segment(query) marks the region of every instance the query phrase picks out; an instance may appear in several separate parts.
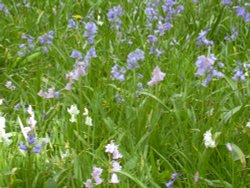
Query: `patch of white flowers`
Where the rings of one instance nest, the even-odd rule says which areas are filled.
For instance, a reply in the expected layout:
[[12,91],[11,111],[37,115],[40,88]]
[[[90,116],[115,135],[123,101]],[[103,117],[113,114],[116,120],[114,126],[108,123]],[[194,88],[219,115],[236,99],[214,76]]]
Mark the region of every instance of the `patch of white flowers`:
[[211,130],[209,130],[205,132],[204,135],[204,140],[203,138],[205,146],[207,148],[215,148],[216,146],[215,140],[212,138],[212,135]]
[[76,122],[77,122],[76,116],[80,113],[80,112],[77,107],[75,103],[74,105],[71,105],[71,107],[67,109],[68,113],[71,115],[70,122],[73,122],[71,123]]

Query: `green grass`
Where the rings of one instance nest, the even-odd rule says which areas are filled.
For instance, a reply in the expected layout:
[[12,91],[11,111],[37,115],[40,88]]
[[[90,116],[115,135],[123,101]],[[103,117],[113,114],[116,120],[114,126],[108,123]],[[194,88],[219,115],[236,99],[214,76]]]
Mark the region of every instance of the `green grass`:
[[[195,4],[191,1],[178,1],[185,9],[172,19],[173,28],[160,37],[156,45],[165,52],[159,57],[150,54],[150,46],[147,41],[147,36],[153,32],[146,25],[148,21],[145,13],[146,1],[135,0],[130,3],[126,1],[83,0],[67,1],[60,5],[60,0],[48,1],[32,1],[29,9],[17,3],[22,1],[8,0],[4,2],[10,13],[0,12],[0,99],[4,100],[0,108],[1,114],[6,120],[6,132],[16,132],[16,136],[11,136],[12,142],[9,146],[4,142],[0,143],[0,187],[36,187],[59,188],[64,187],[75,188],[84,187],[84,183],[91,175],[94,166],[104,168],[101,177],[105,181],[98,187],[167,187],[163,184],[170,181],[172,173],[180,173],[173,187],[197,188],[212,187],[250,187],[249,149],[250,129],[246,125],[250,117],[250,82],[247,76],[245,81],[235,80],[232,77],[237,66],[236,62],[250,63],[250,23],[237,16],[232,6],[225,6],[218,0],[201,1]],[[30,104],[33,108],[37,122],[34,132],[38,138],[50,138],[49,143],[45,144],[40,154],[32,154],[19,150],[19,142],[26,143],[17,120],[19,116],[25,126],[29,115],[25,110]],[[204,78],[195,76],[196,68],[195,63],[198,56],[213,54],[225,67],[217,69],[225,74],[225,78],[213,79],[206,88],[201,85]],[[84,57],[91,46],[95,46],[97,57],[90,60],[87,75],[74,82],[70,91],[63,90],[67,83],[66,74],[74,68],[74,59],[70,57],[73,49],[81,51]],[[128,54],[137,48],[145,51],[145,62],[139,62],[140,68],[132,70],[127,70],[124,81],[112,80],[111,70],[115,63],[126,67]],[[118,173],[120,183],[116,185],[110,184],[111,156],[105,153],[105,147],[112,139],[118,146],[123,158],[119,160],[123,170]],[[117,36],[116,31],[110,29],[111,24],[108,20],[107,14],[109,9],[118,5],[123,8],[122,25],[122,33],[126,35],[126,42],[120,42],[124,37]],[[97,22],[99,16],[104,25],[98,25],[94,44],[90,45],[83,35],[85,30],[81,21],[87,22],[92,20],[86,16],[93,12],[92,21]],[[19,45],[25,41],[21,38],[22,34],[28,34],[34,37],[35,48],[31,53],[22,57],[18,57]],[[48,47],[48,53],[43,53],[42,46],[37,39],[51,30],[55,31],[53,45]],[[152,87],[146,86],[156,65],[166,74],[164,80]],[[196,45],[196,40],[200,31],[209,28],[208,39],[213,41],[214,45],[210,47]],[[51,86],[60,92],[60,98],[44,99],[36,95],[41,89],[47,91]],[[203,141],[203,134],[210,129],[213,135],[217,135],[215,148],[206,148]],[[66,111],[72,104],[76,104],[80,112],[75,123],[70,122],[70,114]],[[234,41],[225,41],[224,37],[235,27],[239,34]],[[84,108],[88,109],[93,122],[93,127],[85,126]],[[67,28],[68,20],[79,14],[81,19],[74,19],[79,29]],[[16,88],[13,92],[5,87],[6,81],[12,81]],[[142,82],[145,91],[136,94],[138,82]],[[116,102],[115,97],[117,93],[124,99],[123,103]],[[232,143],[233,148],[231,152],[226,149],[226,143]],[[16,103],[20,103],[19,110],[13,110]],[[194,179],[195,174],[200,174],[197,183]],[[144,76],[140,80],[137,76],[138,72]],[[173,44],[174,38],[179,44]],[[240,5],[236,0],[233,5]],[[250,6],[245,7],[250,13]],[[134,43],[128,45],[129,40]],[[242,1],[241,5],[248,1]]]

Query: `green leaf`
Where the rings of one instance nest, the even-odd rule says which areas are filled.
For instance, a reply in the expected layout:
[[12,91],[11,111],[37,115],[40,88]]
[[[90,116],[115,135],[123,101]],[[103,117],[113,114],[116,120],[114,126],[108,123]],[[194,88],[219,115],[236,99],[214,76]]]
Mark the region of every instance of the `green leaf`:
[[134,176],[133,176],[130,174],[124,171],[119,171],[119,174],[125,175],[126,176],[132,180],[136,183],[137,183],[138,187],[145,188],[147,188],[147,186],[145,185],[139,180]]
[[223,113],[222,118],[222,120],[225,122],[223,123],[227,123],[230,118],[242,108],[242,106],[238,106],[229,111],[225,113]]
[[232,143],[231,142],[232,150],[232,157],[234,161],[240,160],[241,164],[242,162],[242,166],[245,170],[246,166],[246,157],[245,155],[240,148],[236,145]]
[[154,95],[150,93],[146,92],[142,92],[139,94],[149,96],[150,97],[158,102],[168,110],[170,110],[170,108],[165,105],[161,100]]
[[225,181],[219,180],[209,180],[201,177],[200,179],[206,182],[209,186],[210,187],[218,187],[229,188],[233,188],[233,186],[229,183]]

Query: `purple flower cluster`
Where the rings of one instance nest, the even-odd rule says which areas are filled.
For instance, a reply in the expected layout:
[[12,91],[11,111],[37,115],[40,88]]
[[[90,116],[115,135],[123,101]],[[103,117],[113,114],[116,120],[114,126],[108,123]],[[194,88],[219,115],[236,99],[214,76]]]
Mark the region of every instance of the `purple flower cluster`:
[[119,30],[121,26],[122,22],[120,18],[123,14],[123,10],[120,6],[116,6],[110,9],[109,10],[107,15],[108,17],[109,22],[111,22],[112,26],[111,24],[111,29],[115,29],[116,31],[120,31]]
[[[111,161],[112,167],[111,171],[112,175],[111,178],[110,183],[115,184],[119,183],[118,175],[115,173],[120,171],[122,167],[121,167],[119,162],[117,160],[123,157],[121,153],[119,151],[118,145],[116,145],[112,140],[110,143],[105,146],[105,152],[112,155],[112,159],[114,159]],[[92,176],[91,178],[86,180],[86,182],[84,182],[85,187],[87,188],[91,188],[95,185],[101,185],[99,184],[103,183],[103,178],[102,180],[101,176],[103,172],[103,169],[99,167],[95,167],[94,165],[91,175]]]
[[235,6],[233,7],[236,11],[236,13],[237,15],[245,20],[245,22],[250,22],[250,14],[246,9],[245,7],[239,6]]
[[145,7],[145,12],[147,16],[147,17],[150,22],[149,26],[151,27],[153,26],[152,23],[154,21],[160,20],[163,18],[159,17],[159,12],[158,7],[160,7],[160,2],[159,0],[155,1],[153,0],[151,1],[150,1],[146,3],[147,5],[146,9]]
[[97,56],[96,52],[95,47],[91,47],[89,50],[89,52],[88,50],[84,58],[85,63],[86,62],[90,62],[88,61],[92,58],[96,58]]
[[210,81],[211,81],[213,77],[222,78],[224,77],[224,74],[220,72],[215,69],[214,64],[217,59],[215,58],[213,54],[212,54],[208,57],[207,57],[203,55],[198,57],[198,58],[196,62],[196,66],[198,70],[197,71],[195,74],[197,76],[206,76],[206,78],[203,82],[202,84],[203,86],[207,86]]
[[77,50],[73,49],[72,50],[72,54],[69,56],[72,58],[74,58],[78,60],[82,59],[82,57],[83,57],[81,52]]
[[176,1],[170,0],[166,0],[165,4],[162,6],[163,10],[166,15],[165,20],[166,23],[170,22],[173,17],[173,15],[176,15],[180,13],[184,8],[182,5],[179,5],[175,8],[174,6],[176,5]]
[[244,81],[246,78],[245,79],[246,75],[246,74],[244,70],[245,69],[250,68],[250,64],[242,64],[241,62],[237,62],[237,64],[238,68],[234,70],[234,74],[233,79],[236,80],[240,80]]
[[9,10],[8,9],[5,5],[4,3],[0,3],[0,13],[2,10],[5,14],[9,14]]
[[38,94],[41,98],[42,97],[46,99],[55,98],[59,98],[59,92],[54,90],[56,89],[53,87],[51,88],[50,89],[49,87],[48,92],[41,90],[40,90]]
[[28,137],[27,138],[28,145],[26,145],[21,142],[19,145],[19,149],[29,152],[27,153],[30,154],[32,152],[36,154],[40,154],[41,153],[42,145],[41,143],[37,143],[38,140],[37,139],[34,134],[35,133],[30,133]]
[[112,160],[111,162],[112,166],[112,170],[111,171],[112,175],[111,178],[110,183],[115,184],[119,183],[119,180],[117,175],[116,172],[119,172],[121,169],[122,168],[120,164],[117,160],[123,157],[121,153],[119,151],[118,145],[116,145],[112,140],[110,143],[105,146],[105,152],[112,155],[113,162]]
[[96,33],[98,28],[97,27],[95,23],[93,22],[87,22],[89,23],[84,23],[85,25],[85,29],[84,36],[87,37],[87,40],[89,44],[93,44],[94,42],[94,37]]
[[39,35],[38,40],[41,44],[42,45],[44,45],[43,49],[46,54],[48,52],[48,48],[45,46],[47,45],[51,46],[53,44],[52,40],[53,42],[54,36],[53,38],[54,31],[50,30],[52,31],[50,31],[42,36],[40,36]]
[[142,50],[138,49],[136,49],[136,50],[130,53],[129,54],[127,60],[127,65],[128,63],[127,67],[130,71],[131,70],[135,68],[138,68],[139,66],[138,61],[144,61],[145,57],[144,56],[144,52]]
[[120,81],[124,81],[125,77],[126,69],[125,67],[121,67],[117,64],[115,64],[112,68],[111,72],[112,76],[112,79],[116,79]]
[[197,39],[197,43],[199,46],[202,45],[209,46],[213,46],[214,42],[213,44],[213,41],[211,41],[206,38],[209,31],[209,29],[207,29],[203,31],[203,29],[199,34],[199,35]]
[[67,27],[70,28],[77,29],[78,27],[74,20],[73,19],[69,19]]
[[30,54],[35,47],[34,41],[34,37],[33,37],[29,35],[23,35],[22,34],[21,39],[26,40],[26,43],[23,43],[19,45],[20,50],[18,52],[18,56],[20,56],[20,57],[25,55]]
[[79,78],[84,76],[87,74],[87,70],[89,62],[91,58],[95,58],[97,57],[95,49],[95,47],[91,47],[89,51],[86,54],[84,58],[84,60],[81,52],[74,49],[72,51],[71,58],[75,58],[76,60],[76,62],[74,66],[74,70],[73,70],[66,74],[66,78],[68,81],[68,82],[65,88],[67,90],[71,90],[71,87],[74,81],[79,79]]
[[147,16],[149,22],[146,26],[150,28],[152,34],[148,35],[148,42],[150,45],[150,54],[154,54],[154,52],[158,58],[163,52],[163,50],[159,49],[158,49],[156,44],[159,36],[163,36],[166,32],[166,31],[170,30],[173,26],[171,22],[173,20],[174,16],[180,13],[184,8],[182,5],[177,5],[177,2],[173,0],[167,0],[163,1],[157,0],[152,0],[146,3],[147,7],[146,6],[145,12]]
[[85,183],[84,184],[86,188],[91,188],[93,187],[93,183],[92,180],[93,179],[95,183],[95,185],[100,185],[103,181],[104,180],[100,177],[103,171],[103,169],[98,167],[93,167],[92,174],[91,172],[92,178],[92,179],[91,179],[87,179]]
[[165,184],[167,188],[172,188],[174,183],[175,182],[177,177],[181,175],[178,173],[173,173],[171,176],[171,180],[167,183],[165,183]]
[[[157,29],[153,32],[158,33],[159,33],[160,37],[164,35],[166,31],[170,30],[173,26],[171,23],[171,22],[173,19],[174,15],[176,15],[180,13],[184,8],[182,5],[177,5],[176,1],[170,0],[166,0],[162,5],[162,2],[158,0],[151,0],[151,1],[146,3],[147,5],[145,12],[150,23],[146,26],[149,26],[152,30],[153,28],[154,22],[157,21],[158,23],[156,24]],[[161,13],[165,14],[162,17]]]
[[163,51],[158,49],[156,46],[156,42],[158,41],[158,37],[154,35],[148,35],[147,39],[148,37],[148,40],[147,41],[151,47],[150,48],[150,54],[154,54],[155,53],[158,58],[163,52]]
[[114,160],[115,160],[119,159],[123,157],[121,153],[120,154],[118,145],[116,145],[113,141],[112,139],[111,142],[105,146],[106,150],[105,148],[105,152],[111,154],[113,159]]
[[222,0],[222,4],[227,5],[233,5],[233,2],[230,0]]

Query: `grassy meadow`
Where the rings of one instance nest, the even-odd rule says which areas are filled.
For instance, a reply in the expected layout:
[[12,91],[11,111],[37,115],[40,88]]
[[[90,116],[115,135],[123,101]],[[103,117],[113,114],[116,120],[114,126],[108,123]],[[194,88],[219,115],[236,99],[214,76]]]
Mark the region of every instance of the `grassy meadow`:
[[208,187],[245,188],[250,187],[250,53],[250,3],[246,0],[112,0],[64,0],[0,0],[0,188],[79,188],[88,187],[151,188],[204,188]]

